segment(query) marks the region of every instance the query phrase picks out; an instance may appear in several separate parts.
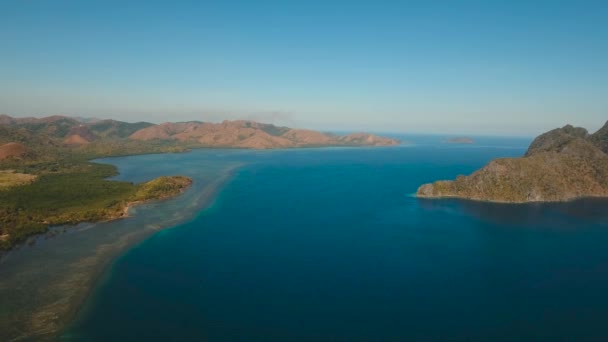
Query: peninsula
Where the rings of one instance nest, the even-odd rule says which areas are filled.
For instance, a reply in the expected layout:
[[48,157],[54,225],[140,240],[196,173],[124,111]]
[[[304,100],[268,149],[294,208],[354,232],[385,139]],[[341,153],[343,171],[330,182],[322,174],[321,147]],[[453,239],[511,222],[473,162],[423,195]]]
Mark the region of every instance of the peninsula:
[[89,161],[101,157],[150,153],[183,152],[195,148],[237,148],[260,149],[336,146],[387,146],[400,144],[397,140],[364,133],[356,133],[343,136],[302,129],[295,129],[250,121],[226,121],[219,123],[193,122],[165,123],[157,125],[145,122],[130,123],[113,120],[86,119],[58,116],[39,118],[14,118],[7,115],[0,115],[0,250],[9,249],[30,235],[46,232],[50,225],[73,224],[86,221],[90,222],[122,218],[131,204],[168,198],[183,192],[191,183],[191,179],[182,176],[162,177],[140,184],[107,180],[118,173],[114,166],[94,163]]
[[446,198],[450,197],[484,201],[513,203],[566,201],[586,197],[608,197],[608,122],[602,128],[593,134],[589,134],[586,129],[569,125],[550,131],[539,136],[532,142],[524,156],[520,158],[507,158],[494,160],[479,170],[468,176],[459,176],[453,181],[444,180],[420,186],[417,191],[417,198]]

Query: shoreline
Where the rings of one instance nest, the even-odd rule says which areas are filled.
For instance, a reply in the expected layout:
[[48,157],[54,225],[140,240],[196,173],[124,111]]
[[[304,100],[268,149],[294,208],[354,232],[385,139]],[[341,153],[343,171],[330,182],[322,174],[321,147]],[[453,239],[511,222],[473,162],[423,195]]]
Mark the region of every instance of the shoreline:
[[[25,300],[37,302],[30,310],[22,308],[6,317],[4,322],[0,322],[0,340],[15,341],[34,339],[46,341],[58,339],[86,311],[87,301],[102,284],[101,280],[120,256],[159,231],[178,226],[193,218],[188,216],[188,210],[184,208],[184,217],[170,218],[160,225],[154,224],[146,224],[136,230],[121,232],[118,238],[109,242],[99,241],[94,249],[74,258],[61,268],[59,274],[51,275],[52,283],[44,284],[44,288],[34,288],[30,298]],[[196,215],[208,208],[213,202],[225,184],[233,177],[235,172],[242,164],[224,169],[218,177],[205,185],[197,194],[190,215]],[[181,198],[186,192],[195,190],[193,183],[176,195],[149,201],[128,202],[120,212],[121,216],[94,223],[94,225],[105,224],[112,222],[126,222],[130,219],[136,219],[139,214],[129,214],[131,209],[144,205],[152,205],[170,200]],[[11,282],[20,281],[19,276],[28,269],[18,270],[12,278],[4,281],[0,277],[0,290],[5,289],[11,292]],[[13,253],[36,253],[36,251],[22,250]],[[35,239],[45,241],[44,235],[36,235]],[[41,276],[46,276],[45,271],[40,270]],[[52,292],[53,297],[43,291]],[[7,257],[11,251],[2,256]],[[44,292],[39,294],[40,289]],[[96,227],[102,229],[107,227]]]
[[118,217],[110,218],[105,222],[116,220],[124,219],[130,217],[129,210],[134,207],[139,205],[151,203],[160,202],[176,198],[182,195],[192,187],[194,180],[190,179],[189,184],[185,187],[179,190],[177,193],[156,198],[147,200],[140,200],[127,202],[122,208],[121,213]]
[[546,204],[565,203],[574,202],[579,200],[592,199],[607,199],[608,201],[608,196],[598,195],[589,195],[573,197],[559,200],[542,200],[520,201],[506,201],[475,198],[466,197],[454,195],[430,196],[426,196],[422,195],[414,194],[414,197],[418,199],[431,200],[453,199],[466,201],[497,204],[514,205],[539,204]]
[[[66,313],[64,322],[51,336],[52,339],[59,338],[71,324],[77,322],[81,314],[85,314],[87,309],[87,301],[99,286],[104,285],[101,281],[107,272],[118,259],[123,254],[134,247],[161,230],[171,229],[189,221],[185,221],[176,225],[172,225],[155,229],[146,229],[146,234],[140,239],[135,238],[134,241],[129,241],[132,234],[125,235],[126,240],[125,244],[117,252],[114,256],[108,256],[105,260],[98,264],[98,269],[91,274],[89,285],[82,288],[82,293],[79,299],[74,299],[71,310]],[[211,184],[202,192],[201,205],[196,215],[205,210],[211,205],[221,189],[234,175],[235,170],[239,167],[234,167],[227,169],[225,174]],[[125,206],[126,213],[131,208],[139,205],[165,201],[180,196],[192,187],[190,186],[181,191],[178,195],[165,198],[148,201],[137,201]]]
[[[179,197],[186,191],[192,187],[194,180],[188,177],[189,181],[188,184],[174,193],[161,196],[156,198],[152,198],[143,200],[127,201],[113,213],[110,213],[105,217],[98,220],[90,221],[83,221],[55,224],[49,224],[48,220],[42,221],[43,224],[47,225],[46,230],[43,232],[33,234],[14,244],[9,248],[0,250],[0,265],[4,256],[11,252],[10,251],[28,244],[32,241],[35,241],[43,236],[48,236],[52,229],[58,227],[66,227],[70,229],[79,225],[88,223],[93,225],[123,219],[130,217],[129,210],[133,207],[139,205],[164,201]],[[6,235],[0,235],[1,240]],[[6,236],[10,236],[7,233]]]

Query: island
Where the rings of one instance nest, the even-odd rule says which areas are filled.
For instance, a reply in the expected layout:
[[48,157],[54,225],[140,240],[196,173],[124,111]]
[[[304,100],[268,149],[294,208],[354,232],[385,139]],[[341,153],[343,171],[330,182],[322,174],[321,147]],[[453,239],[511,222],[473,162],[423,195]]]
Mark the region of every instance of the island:
[[586,129],[569,125],[545,133],[539,136],[532,142],[524,156],[519,158],[506,158],[493,160],[484,167],[468,176],[459,176],[454,180],[442,180],[420,186],[416,192],[418,198],[458,198],[485,201],[511,203],[567,201],[587,197],[608,197],[608,121],[602,128],[591,135]]
[[475,140],[470,137],[452,137],[445,140],[445,142],[452,144],[473,144]]
[[296,129],[243,120],[214,123],[198,121],[156,124],[145,122],[130,123],[113,120],[87,119],[59,116],[39,118],[14,118],[7,115],[0,115],[0,251],[9,249],[32,235],[46,232],[50,226],[117,219],[125,217],[131,205],[148,201],[166,199],[177,195],[186,190],[193,181],[189,178],[177,175],[159,178],[140,184],[108,180],[118,172],[114,166],[95,163],[90,161],[102,157],[154,153],[184,152],[196,148],[236,148],[259,149],[290,148],[333,146],[391,146],[400,144],[398,140],[365,133],[338,135],[303,129]]

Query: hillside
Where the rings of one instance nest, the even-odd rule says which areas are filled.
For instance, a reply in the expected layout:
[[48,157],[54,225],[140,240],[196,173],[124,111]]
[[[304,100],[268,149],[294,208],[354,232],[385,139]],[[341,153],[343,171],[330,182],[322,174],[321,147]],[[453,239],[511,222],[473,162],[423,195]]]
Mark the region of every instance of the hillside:
[[113,120],[99,120],[88,124],[88,128],[96,135],[101,138],[120,139],[129,137],[132,134],[141,129],[152,126],[154,125],[152,123],[144,122],[130,123]]
[[399,144],[397,140],[364,133],[358,133],[342,136],[303,129],[294,129],[250,121],[241,120],[212,123],[198,121],[156,124],[144,122],[130,123],[113,120],[85,120],[63,116],[54,116],[42,118],[15,118],[5,115],[0,115],[0,143],[18,142],[32,152],[28,158],[32,160],[65,154],[79,154],[89,156],[98,156],[186,150],[190,148],[216,147],[262,149],[329,146],[387,146]]
[[237,121],[225,121],[221,123],[204,123],[198,122],[168,123],[147,127],[132,134],[129,139],[146,141],[157,140],[170,140],[197,144],[203,147],[233,147],[258,149],[327,146],[383,146],[398,145],[398,140],[386,138],[364,133],[358,133],[345,136],[340,136],[304,129],[294,129],[249,121]]
[[608,197],[608,122],[602,129],[591,135],[583,128],[568,125],[540,135],[532,142],[524,156],[520,158],[508,158],[495,160],[469,176],[459,176],[453,181],[438,181],[434,183],[422,185],[417,192],[418,197],[432,198],[453,197],[487,201],[517,203],[551,201],[564,201],[584,197]]
[[10,158],[19,158],[24,156],[27,152],[27,150],[25,146],[19,143],[13,142],[8,143],[3,145],[0,145],[0,160],[2,160]]

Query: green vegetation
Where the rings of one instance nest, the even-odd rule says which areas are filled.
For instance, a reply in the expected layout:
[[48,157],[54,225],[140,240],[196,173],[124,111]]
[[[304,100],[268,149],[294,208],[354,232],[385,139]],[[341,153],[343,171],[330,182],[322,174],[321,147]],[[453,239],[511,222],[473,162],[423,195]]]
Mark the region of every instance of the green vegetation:
[[[191,180],[184,177],[163,177],[140,185],[106,180],[117,172],[113,166],[96,164],[88,161],[96,158],[139,154],[184,152],[191,148],[210,147],[268,148],[305,146],[294,140],[290,141],[282,137],[290,128],[245,121],[234,121],[202,127],[202,122],[163,124],[160,128],[145,122],[129,123],[112,120],[90,121],[62,116],[39,118],[15,118],[0,114],[0,203],[0,249],[6,249],[30,235],[46,231],[49,225],[54,225],[111,219],[123,216],[129,203],[164,198],[175,195],[189,185]],[[321,143],[316,144],[319,133],[302,130],[306,146],[351,145],[393,145],[398,141],[362,134],[354,134],[342,137],[321,135]],[[200,140],[203,136],[212,138],[205,142]],[[176,138],[177,133],[186,134]]]
[[153,199],[161,199],[173,196],[176,192],[189,186],[192,181],[190,178],[182,176],[171,176],[173,177],[162,176],[148,182],[140,184],[137,188],[135,194],[131,197],[131,201],[145,201]]
[[113,140],[102,140],[74,149],[69,150],[72,155],[82,159],[88,160],[101,157],[118,156],[133,155],[153,153],[179,153],[188,151],[189,146],[184,143],[180,143],[173,141],[143,141],[119,139]]
[[[189,185],[191,180],[185,177],[164,177],[138,185],[126,182],[106,180],[118,172],[112,165],[103,165],[89,162],[89,160],[104,157],[152,153],[185,152],[189,146],[175,141],[140,141],[128,139],[129,135],[138,130],[153,125],[149,123],[127,123],[111,120],[105,120],[85,125],[73,118],[61,117],[15,119],[0,115],[0,144],[19,143],[25,147],[26,152],[16,157],[10,156],[0,160],[0,249],[8,249],[33,234],[45,232],[50,225],[71,224],[86,221],[97,221],[123,217],[129,203],[170,197],[177,194]],[[78,134],[90,138],[87,143],[68,147],[63,140],[71,134]]]
[[135,132],[141,129],[152,126],[153,124],[145,122],[129,123],[112,120],[101,120],[103,121],[96,122],[89,125],[89,129],[98,136],[106,138],[126,138]]
[[31,184],[8,188],[0,192],[0,249],[8,249],[18,242],[33,234],[45,232],[49,225],[70,224],[87,221],[91,222],[118,218],[124,216],[126,206],[132,202],[166,198],[177,194],[187,187],[191,182],[189,178],[179,176],[173,177],[163,177],[138,185],[127,182],[112,181],[105,179],[117,173],[115,166],[92,163],[66,163],[66,161],[58,161],[54,163],[47,163],[25,166],[26,170],[38,173],[38,179]]

